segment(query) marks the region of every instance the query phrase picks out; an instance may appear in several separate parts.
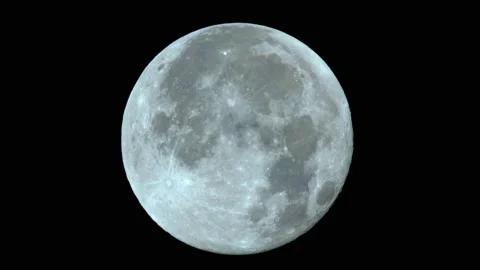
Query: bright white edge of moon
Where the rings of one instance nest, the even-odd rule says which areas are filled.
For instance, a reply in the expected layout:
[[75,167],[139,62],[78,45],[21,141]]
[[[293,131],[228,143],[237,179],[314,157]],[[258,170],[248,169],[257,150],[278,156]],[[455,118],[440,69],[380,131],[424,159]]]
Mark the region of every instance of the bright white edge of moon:
[[348,173],[353,150],[353,135],[349,106],[342,88],[330,68],[314,51],[298,40],[273,28],[247,23],[230,23],[210,26],[193,32],[175,41],[162,51],[148,64],[132,90],[125,109],[122,126],[122,155],[127,177],[136,196],[144,209],[156,223],[175,238],[193,247],[214,253],[238,255],[260,253],[285,245],[311,229],[329,209],[341,190]]

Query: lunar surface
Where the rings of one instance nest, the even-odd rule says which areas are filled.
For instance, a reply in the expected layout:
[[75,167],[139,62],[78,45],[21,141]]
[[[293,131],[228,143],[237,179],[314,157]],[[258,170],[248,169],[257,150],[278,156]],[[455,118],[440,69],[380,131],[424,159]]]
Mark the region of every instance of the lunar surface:
[[348,173],[353,150],[353,135],[349,106],[342,88],[332,71],[318,55],[303,43],[283,32],[264,26],[241,23],[232,23],[212,26],[195,31],[177,40],[162,51],[149,63],[134,86],[124,111],[122,127],[122,152],[125,171],[134,193],[145,210],[160,227],[177,239],[195,248],[221,254],[253,254],[277,248],[295,239],[313,227],[329,209],[341,190]]

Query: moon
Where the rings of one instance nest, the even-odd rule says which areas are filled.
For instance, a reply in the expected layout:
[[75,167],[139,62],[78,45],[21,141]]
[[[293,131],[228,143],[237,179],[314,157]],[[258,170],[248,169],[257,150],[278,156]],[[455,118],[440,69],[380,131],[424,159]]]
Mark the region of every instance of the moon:
[[156,56],[146,67],[133,88],[124,111],[121,134],[123,163],[131,188],[148,215],[164,230],[175,238],[195,248],[214,253],[236,255],[260,253],[280,247],[294,240],[312,228],[325,214],[335,201],[343,186],[349,170],[353,151],[353,133],[349,106],[341,85],[327,64],[308,46],[288,34],[266,26],[244,23],[229,23],[210,26],[190,33],[173,42]]

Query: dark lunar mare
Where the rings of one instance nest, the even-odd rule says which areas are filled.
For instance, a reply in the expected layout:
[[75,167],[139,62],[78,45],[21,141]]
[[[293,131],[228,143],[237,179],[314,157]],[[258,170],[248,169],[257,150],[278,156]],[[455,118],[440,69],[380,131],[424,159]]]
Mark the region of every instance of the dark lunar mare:
[[[308,193],[308,182],[314,177],[314,173],[305,169],[305,163],[316,150],[319,135],[314,130],[312,119],[308,116],[293,118],[285,127],[282,132],[286,142],[287,147],[291,155],[282,155],[269,170],[268,179],[271,187],[263,193],[260,201],[265,201],[274,194],[285,191],[289,201],[299,200],[303,194]],[[306,209],[308,204],[304,203],[299,203],[288,205],[284,212],[280,214],[277,224],[277,230],[284,233],[291,228],[295,228],[306,223],[307,217]],[[250,210],[249,214],[252,221],[257,222],[267,215],[267,210],[264,205],[256,205]],[[282,237],[282,233],[278,234],[273,232],[264,235],[270,237]],[[267,141],[269,146],[271,141]]]

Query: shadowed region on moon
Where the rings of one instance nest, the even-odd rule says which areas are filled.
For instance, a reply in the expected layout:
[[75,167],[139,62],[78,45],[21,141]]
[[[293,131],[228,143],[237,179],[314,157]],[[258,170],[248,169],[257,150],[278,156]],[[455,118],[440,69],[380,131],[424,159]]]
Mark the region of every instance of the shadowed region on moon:
[[226,24],[202,29],[186,36],[165,49],[147,67],[134,88],[126,106],[122,128],[122,152],[127,176],[137,197],[152,218],[165,230],[178,239],[194,247],[213,252],[229,254],[249,254],[270,250],[293,240],[304,233],[320,219],[334,200],[345,179],[332,173],[330,169],[347,172],[352,152],[352,135],[349,112],[345,96],[333,74],[317,55],[314,60],[309,48],[296,40],[274,29],[248,24]]
[[333,182],[327,181],[322,186],[322,188],[317,195],[317,199],[316,201],[319,206],[324,205],[332,200],[334,195],[335,184]]

